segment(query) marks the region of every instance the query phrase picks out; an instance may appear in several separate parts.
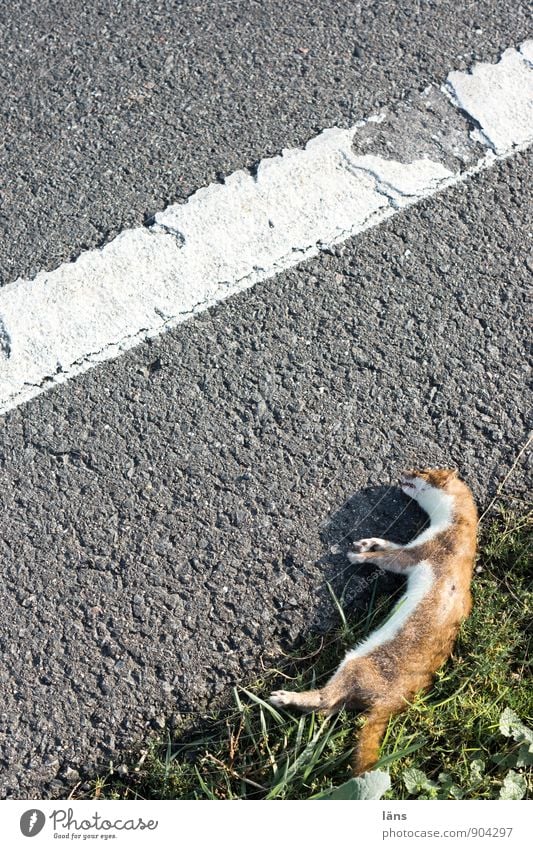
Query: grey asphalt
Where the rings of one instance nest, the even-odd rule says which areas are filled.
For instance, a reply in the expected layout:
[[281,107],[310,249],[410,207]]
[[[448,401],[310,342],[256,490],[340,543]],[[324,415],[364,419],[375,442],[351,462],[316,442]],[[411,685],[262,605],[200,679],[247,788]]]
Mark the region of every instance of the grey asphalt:
[[[193,321],[3,416],[1,422],[0,613],[0,794],[16,798],[67,795],[77,774],[115,762],[171,720],[205,709],[297,641],[335,615],[323,582],[330,579],[338,592],[357,572],[344,559],[350,539],[386,531],[406,539],[421,519],[393,484],[405,465],[457,463],[483,506],[491,499],[527,436],[526,289],[531,280],[531,155],[522,154],[406,212],[334,251],[231,299]],[[303,4],[262,4],[218,4],[214,11],[191,6],[124,7],[121,20],[75,5],[43,27],[42,51],[56,49],[65,67],[77,60],[60,32],[80,26],[80,56],[94,50],[91,32],[121,29],[122,55],[136,66],[157,34],[175,39],[174,97],[155,87],[136,113],[131,101],[116,123],[98,124],[102,114],[119,115],[118,102],[157,66],[126,72],[101,56],[89,69],[95,88],[102,87],[84,129],[67,137],[67,101],[50,108],[54,86],[35,81],[27,94],[28,109],[14,110],[10,131],[28,115],[27,133],[12,140],[7,202],[10,244],[1,248],[6,278],[53,265],[176,197],[179,174],[183,174],[183,197],[203,182],[305,138],[327,124],[345,122],[460,64],[454,54],[473,47],[486,57],[523,38],[523,6],[507,15],[479,2],[474,22],[463,9],[419,3],[425,30],[397,10],[402,36],[387,27],[384,3],[352,12],[345,29],[338,6],[322,4],[312,27]],[[27,21],[48,13],[12,5],[17,29],[32,46],[38,37]],[[252,81],[248,62],[253,46],[274,71]],[[45,141],[47,123],[56,150],[44,160],[29,130]],[[11,80],[24,92],[22,59],[14,50]],[[120,163],[118,182],[106,186],[102,161]],[[337,65],[356,33],[363,53]],[[222,35],[215,12],[223,7],[231,22]],[[512,479],[517,491],[526,483],[523,464]],[[72,171],[59,168],[71,145]],[[349,91],[356,115],[341,104]],[[77,86],[74,80],[58,80],[59,90]],[[293,80],[290,68],[309,69]],[[182,110],[189,96],[194,116]],[[364,591],[352,603],[365,606]]]
[[160,208],[190,195],[196,188],[290,146],[299,146],[328,125],[348,126],[432,82],[442,81],[450,70],[466,68],[472,61],[496,61],[505,48],[521,43],[531,32],[531,5],[521,0],[479,0],[475,3],[457,3],[452,0],[377,0],[361,3],[299,0],[220,0],[213,2],[97,2],[93,3],[8,0],[0,5],[0,283],[31,276],[79,255],[81,250],[103,244],[126,227],[140,224]]

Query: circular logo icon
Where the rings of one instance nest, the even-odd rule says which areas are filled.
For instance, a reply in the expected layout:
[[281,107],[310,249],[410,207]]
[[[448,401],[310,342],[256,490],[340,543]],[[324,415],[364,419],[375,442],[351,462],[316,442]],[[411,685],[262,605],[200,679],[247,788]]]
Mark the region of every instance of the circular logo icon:
[[27,837],[33,837],[40,833],[45,824],[46,818],[44,813],[38,809],[30,809],[23,813],[20,819],[20,829],[23,835]]

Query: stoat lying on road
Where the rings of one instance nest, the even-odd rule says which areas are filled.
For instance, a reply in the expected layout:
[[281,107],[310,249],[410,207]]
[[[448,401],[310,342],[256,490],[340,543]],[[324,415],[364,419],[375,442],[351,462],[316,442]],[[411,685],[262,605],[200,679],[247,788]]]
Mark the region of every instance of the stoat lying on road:
[[368,710],[368,716],[361,733],[354,761],[354,775],[372,769],[378,759],[381,740],[391,716],[405,709],[418,691],[428,688],[436,671],[450,655],[462,620],[468,616],[472,605],[470,589],[476,547],[477,513],[471,492],[452,469],[426,469],[405,473],[401,482],[403,491],[418,502],[431,518],[430,527],[405,546],[375,538],[358,540],[348,556],[352,563],[373,563],[385,570],[408,576],[407,590],[388,620],[346,655],[335,674],[323,688],[300,693],[276,691],[269,698],[273,705],[334,713],[343,707]]

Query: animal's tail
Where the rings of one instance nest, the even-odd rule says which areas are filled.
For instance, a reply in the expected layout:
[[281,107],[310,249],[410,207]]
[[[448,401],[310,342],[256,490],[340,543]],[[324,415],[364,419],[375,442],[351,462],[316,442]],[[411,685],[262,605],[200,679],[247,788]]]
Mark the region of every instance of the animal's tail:
[[360,734],[356,751],[353,763],[353,774],[358,775],[373,768],[379,758],[379,749],[390,718],[393,714],[397,712],[394,708],[376,705],[370,711]]

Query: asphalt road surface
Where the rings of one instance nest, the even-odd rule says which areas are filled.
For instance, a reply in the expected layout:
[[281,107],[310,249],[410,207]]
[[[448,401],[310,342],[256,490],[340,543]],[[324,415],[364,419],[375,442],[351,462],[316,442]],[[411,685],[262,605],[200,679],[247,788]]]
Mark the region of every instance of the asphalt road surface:
[[473,61],[496,61],[505,49],[531,36],[531,10],[529,2],[482,0],[472,3],[421,0],[349,2],[294,0],[215,0],[211,2],[113,2],[106,0],[88,4],[75,0],[58,5],[47,0],[36,3],[9,0],[0,7],[0,118],[3,138],[0,150],[0,282],[54,268],[88,248],[107,242],[123,228],[139,224],[171,202],[188,197],[195,189],[289,147],[300,146],[327,126],[348,126],[432,82],[441,82],[450,70],[467,68]]
[[[386,531],[405,540],[422,518],[393,485],[405,465],[456,463],[483,505],[488,504],[527,438],[526,290],[531,281],[531,154],[523,153],[403,213],[335,250],[225,301],[192,321],[8,413],[1,420],[2,515],[0,519],[1,793],[5,797],[65,796],[76,774],[119,758],[169,720],[200,710],[255,673],[261,657],[272,658],[333,615],[324,580],[340,589],[354,572],[344,558],[350,539]],[[2,8],[6,29],[1,67],[3,139],[0,269],[4,283],[56,266],[211,180],[306,139],[327,125],[347,124],[475,59],[490,60],[527,37],[526,4],[480,2],[471,7],[440,3],[386,4],[280,4],[260,3],[83,5],[26,7],[11,1]],[[528,458],[525,454],[510,483],[517,492],[525,486]]]

